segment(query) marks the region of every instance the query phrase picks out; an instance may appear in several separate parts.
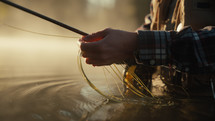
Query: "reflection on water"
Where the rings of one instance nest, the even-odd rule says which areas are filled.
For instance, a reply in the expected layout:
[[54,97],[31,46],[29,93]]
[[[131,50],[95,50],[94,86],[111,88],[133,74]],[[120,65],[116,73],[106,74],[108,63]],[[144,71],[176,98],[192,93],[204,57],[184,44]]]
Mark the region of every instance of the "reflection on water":
[[115,103],[107,100],[92,89],[83,80],[78,70],[76,59],[78,48],[75,41],[59,41],[50,37],[41,39],[35,38],[28,39],[25,35],[25,37],[7,38],[1,37],[0,42],[0,88],[0,120],[3,121],[77,121],[81,120],[96,121],[104,121],[108,120],[119,121],[128,121],[141,120],[154,121],[161,120],[170,121],[174,120],[178,121],[185,120],[189,121],[198,120],[214,120],[214,114],[215,110],[214,101],[208,100],[168,100],[174,104],[168,105],[154,104],[122,103]]
[[0,120],[5,121],[17,121],[46,120],[50,121],[69,120],[78,120],[82,118],[85,119],[89,112],[93,112],[95,108],[102,104],[106,99],[97,94],[85,83],[84,84],[82,78],[78,71],[76,59],[78,47],[75,40],[64,41],[51,38],[50,37],[41,39],[36,38],[32,39],[35,35],[31,35],[31,40],[27,36],[23,37],[18,36],[9,38],[1,36],[0,41],[0,80]]
[[12,83],[7,85],[7,88],[1,90],[0,94],[1,98],[0,103],[0,116],[1,120],[8,121],[14,121],[12,120],[21,121],[29,121],[34,119],[39,120],[57,121],[62,120],[78,120],[86,113],[91,112],[98,106],[102,103],[104,99],[100,98],[91,100],[86,98],[88,95],[80,95],[80,91],[84,88],[84,84],[80,81],[81,79],[74,75],[73,77],[35,77],[25,78],[1,79],[1,85],[5,83],[3,82]]

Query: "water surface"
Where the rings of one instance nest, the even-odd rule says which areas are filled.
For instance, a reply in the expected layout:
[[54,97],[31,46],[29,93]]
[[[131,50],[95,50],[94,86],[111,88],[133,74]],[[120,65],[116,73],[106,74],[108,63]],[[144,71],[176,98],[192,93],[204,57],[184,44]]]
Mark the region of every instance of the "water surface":
[[[96,92],[85,82],[80,73],[77,64],[77,59],[78,47],[76,44],[77,39],[70,40],[64,39],[64,40],[48,37],[40,37],[32,35],[30,37],[26,36],[22,37],[1,37],[0,40],[0,114],[0,121],[77,121],[81,120],[96,121],[107,121],[111,120],[116,121],[134,121],[138,120],[155,121],[159,120],[168,121],[180,121],[184,120],[189,121],[214,120],[214,114],[215,110],[214,101],[201,99],[197,100],[186,99],[176,100],[168,99],[165,105],[160,104],[132,103],[125,102],[119,103],[109,101]],[[157,88],[159,92],[159,87]]]

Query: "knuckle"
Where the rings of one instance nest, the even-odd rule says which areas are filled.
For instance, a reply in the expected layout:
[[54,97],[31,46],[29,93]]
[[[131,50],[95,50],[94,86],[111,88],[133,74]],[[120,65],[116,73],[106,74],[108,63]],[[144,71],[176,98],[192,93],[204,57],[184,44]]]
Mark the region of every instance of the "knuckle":
[[112,29],[111,28],[108,28],[104,29],[105,34],[106,33],[109,33]]
[[86,60],[87,65],[88,64],[93,64],[94,62],[92,59],[88,58]]
[[87,52],[82,52],[82,57],[86,58],[89,57],[89,54],[85,53]]

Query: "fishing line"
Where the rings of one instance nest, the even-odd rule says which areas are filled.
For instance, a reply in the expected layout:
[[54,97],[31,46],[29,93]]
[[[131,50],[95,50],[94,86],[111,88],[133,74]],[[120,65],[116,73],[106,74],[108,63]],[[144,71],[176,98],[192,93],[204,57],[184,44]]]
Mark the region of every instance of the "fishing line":
[[39,35],[48,36],[56,37],[67,38],[81,38],[79,37],[66,36],[62,35],[50,34],[49,34],[37,32],[25,29],[17,27],[10,25],[3,23],[5,24],[1,24],[3,25],[10,28],[21,31],[30,33]]
[[[115,81],[115,86],[117,86],[115,90],[118,90],[118,93],[110,89],[110,85],[108,85],[108,90],[111,90],[111,93],[105,92],[98,88],[100,88],[101,87],[96,87],[94,83],[91,81],[95,81],[93,80],[91,80],[86,73],[86,71],[83,66],[81,52],[79,52],[78,57],[78,65],[81,72],[84,78],[93,89],[106,98],[117,102],[128,101],[136,102],[138,101],[139,103],[139,100],[132,98],[132,99],[127,97],[123,91],[122,87],[124,87],[124,85],[129,85],[131,88],[128,89],[139,97],[150,97],[144,94],[129,81],[125,81],[123,77],[122,79],[121,76],[119,68],[114,65],[114,67],[110,66],[112,65],[109,66],[110,70],[105,67],[103,67],[104,69],[102,70],[107,70],[108,73],[105,73],[105,77],[107,80],[107,78],[106,74],[110,74],[111,77],[112,75],[112,79],[111,80]],[[74,32],[78,34],[83,36],[87,36],[88,34],[82,31],[58,21],[48,17],[36,12],[9,1],[7,0],[0,0],[2,2],[6,4],[16,8],[20,10],[24,11],[30,14],[38,17],[45,20],[62,27],[66,29]],[[126,72],[127,74],[128,72],[133,79],[133,80],[140,84],[144,90],[145,90],[153,97],[150,91],[149,90],[135,73],[131,71],[131,69]],[[8,25],[7,26],[9,27],[20,30],[32,33],[49,36],[64,37],[69,38],[73,38],[75,37],[70,37],[58,35],[53,35],[36,32],[34,32],[16,27]],[[125,70],[125,67],[121,66],[124,68],[121,68]],[[110,71],[111,69],[112,73]],[[120,83],[121,85],[118,84]],[[112,94],[115,93],[117,94]]]
[[[122,98],[126,98],[125,97],[122,90],[121,91],[120,87],[117,82],[117,79],[113,78],[115,79],[113,79],[115,84],[116,85],[119,92],[122,97]],[[114,76],[105,66],[104,68],[114,77]],[[110,65],[111,70],[112,69],[115,74],[116,74],[115,70],[113,70],[113,69]],[[117,77],[121,80],[119,76],[117,74]]]
[[[143,84],[142,88],[152,96],[147,96],[147,95],[143,93],[129,81],[125,81],[124,78],[120,78],[124,75],[120,75],[122,74],[122,71],[120,71],[119,67],[121,67],[121,69],[125,69],[126,64],[118,64],[120,65],[113,64],[109,66],[95,67],[91,67],[89,71],[88,68],[85,66],[89,66],[90,67],[92,65],[85,65],[83,64],[84,60],[84,57],[83,59],[80,51],[79,54],[77,58],[78,60],[78,65],[81,73],[84,78],[92,88],[100,94],[109,99],[113,101],[120,102],[139,102],[144,103],[145,101],[146,100],[141,100],[141,98],[149,98],[156,99],[146,86]],[[99,80],[95,80],[92,75],[94,75],[95,72],[93,71],[95,70],[99,71],[100,68],[102,72],[103,71],[105,77],[101,79],[99,77]],[[126,87],[122,88],[122,85],[127,85],[129,86],[128,90],[138,97],[136,97],[134,98],[125,94],[123,90],[127,90],[124,88]],[[127,73],[129,73],[136,82],[141,81],[139,77],[136,77],[138,76],[130,71],[132,70],[128,70]],[[99,83],[101,83],[102,82],[106,82],[106,84],[104,83],[102,83],[101,87],[96,85]],[[112,78],[107,79],[107,74],[109,74]],[[108,90],[103,90],[102,87],[106,87],[104,88]],[[112,82],[114,85],[109,84]],[[94,73],[90,75],[89,73],[93,73],[92,72]]]

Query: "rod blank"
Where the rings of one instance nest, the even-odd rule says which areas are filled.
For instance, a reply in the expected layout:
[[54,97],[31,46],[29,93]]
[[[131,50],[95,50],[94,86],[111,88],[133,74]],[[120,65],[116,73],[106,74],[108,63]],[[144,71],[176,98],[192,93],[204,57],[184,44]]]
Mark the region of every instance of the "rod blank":
[[48,21],[64,28],[74,32],[81,35],[85,36],[88,35],[88,34],[82,31],[70,26],[58,21],[53,19],[41,14],[31,10],[27,8],[26,8],[14,3],[7,0],[0,0],[2,2],[10,6],[12,6],[18,9],[26,12],[33,15]]

